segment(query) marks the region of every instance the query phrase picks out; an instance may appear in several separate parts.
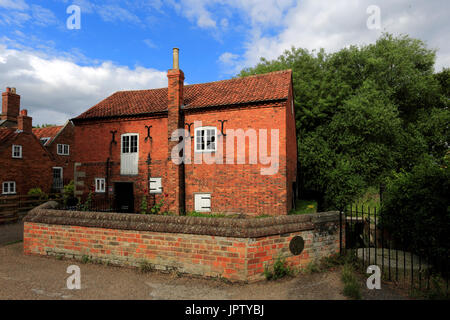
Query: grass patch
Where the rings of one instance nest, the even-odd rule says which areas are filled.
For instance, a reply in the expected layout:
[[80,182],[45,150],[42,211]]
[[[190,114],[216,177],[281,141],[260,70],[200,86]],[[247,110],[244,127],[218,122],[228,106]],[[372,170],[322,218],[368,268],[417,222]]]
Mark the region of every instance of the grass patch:
[[300,214],[307,214],[316,213],[317,211],[317,201],[311,200],[305,200],[297,199],[296,202],[296,209],[294,209],[290,210],[289,214],[291,215]]
[[144,260],[139,263],[139,269],[141,273],[148,273],[153,271],[154,269],[154,267],[147,261]]
[[375,187],[369,187],[364,194],[353,202],[351,206],[354,210],[358,210],[358,212],[363,212],[364,214],[368,214],[370,209],[370,214],[374,214],[376,209],[377,214],[380,210],[380,199],[379,190]]
[[319,264],[315,262],[311,261],[312,262],[309,262],[305,269],[303,271],[308,274],[317,273],[321,272],[323,270]]
[[353,264],[349,263],[347,263],[343,266],[342,270],[341,279],[344,285],[343,294],[347,297],[352,299],[359,300],[362,298],[361,289],[359,281],[355,273],[355,270]]
[[87,255],[83,255],[81,258],[81,262],[84,264],[91,262],[91,258]]
[[293,274],[293,270],[288,266],[286,259],[280,256],[275,260],[275,261],[272,268],[270,269],[266,264],[264,271],[264,276],[265,276],[267,280],[276,280]]
[[228,216],[224,214],[219,214],[205,213],[201,212],[191,211],[186,214],[186,216],[197,217],[201,217],[218,218],[223,218]]
[[447,289],[446,281],[440,275],[436,274],[432,274],[430,277],[430,281],[429,288],[418,289],[417,287],[410,292],[410,296],[414,298],[433,300],[450,300],[450,290]]

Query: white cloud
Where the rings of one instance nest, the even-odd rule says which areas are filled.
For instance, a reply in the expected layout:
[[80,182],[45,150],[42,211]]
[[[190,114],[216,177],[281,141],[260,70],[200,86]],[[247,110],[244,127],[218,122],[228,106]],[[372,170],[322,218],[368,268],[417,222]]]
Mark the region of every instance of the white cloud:
[[19,10],[25,10],[29,8],[25,1],[23,0],[0,0],[0,7],[8,9]]
[[19,51],[0,44],[0,88],[2,92],[7,86],[16,88],[21,97],[21,108],[27,108],[33,119],[33,124],[52,123],[62,124],[68,119],[78,115],[116,91],[134,89],[147,89],[167,86],[166,72],[140,67],[131,68],[116,65],[111,62],[104,62],[95,66],[81,66],[65,58],[55,57],[49,57],[41,53],[25,50]]
[[144,39],[143,41],[146,46],[152,49],[158,48],[157,47],[157,46],[152,40],[148,39]]
[[117,5],[102,5],[100,6],[96,6],[96,11],[101,17],[104,21],[109,22],[117,21],[137,23],[137,24],[141,22],[138,16],[127,10]]
[[10,11],[6,12],[0,12],[0,25],[10,25],[22,27],[25,23],[31,19],[30,15],[24,12],[18,11]]
[[186,17],[191,21],[195,22],[198,27],[205,28],[216,28],[217,25],[215,20],[213,19],[212,14],[207,8],[207,4],[214,4],[214,1],[196,0],[183,0],[178,2],[174,1],[168,1],[175,9],[178,13]]
[[[274,59],[292,46],[306,48],[310,50],[324,48],[330,53],[352,44],[358,45],[372,43],[385,31],[395,34],[406,34],[425,41],[429,48],[438,48],[436,69],[440,70],[443,66],[449,66],[450,56],[450,44],[447,40],[450,29],[448,21],[448,12],[450,12],[450,2],[443,0],[426,1],[412,0],[400,0],[396,1],[380,0],[376,2],[369,0],[335,0],[329,1],[305,0],[294,3],[290,0],[280,1],[266,0],[262,1],[252,0],[247,1],[229,0],[228,5],[241,10],[243,15],[250,19],[251,25],[247,32],[247,39],[244,45],[244,51],[239,58],[234,57],[225,61],[219,59],[231,72],[256,64],[260,58]],[[366,23],[369,16],[366,11],[371,4],[379,5],[381,12],[381,30],[369,30]],[[270,28],[276,26],[275,30]]]
[[36,25],[43,26],[47,26],[54,25],[58,23],[58,21],[56,17],[52,11],[41,6],[37,5],[32,5],[32,20]]
[[6,1],[0,0],[0,7],[4,6],[7,10],[0,13],[0,25],[10,25],[19,27],[23,27],[26,23],[30,23],[41,27],[46,26],[50,26],[58,24],[58,20],[52,11],[43,7],[38,5],[34,5],[28,6],[26,3],[19,1],[13,5]]
[[219,15],[229,13],[228,9],[234,9],[234,14],[242,14],[245,21],[248,20],[251,25],[261,27],[273,26],[282,24],[284,14],[296,2],[293,0],[248,0],[244,1],[240,0],[180,0],[177,2],[172,0],[167,2],[178,11],[177,12],[196,23],[198,27],[205,28],[216,28],[218,23],[222,25],[228,26],[228,21]]

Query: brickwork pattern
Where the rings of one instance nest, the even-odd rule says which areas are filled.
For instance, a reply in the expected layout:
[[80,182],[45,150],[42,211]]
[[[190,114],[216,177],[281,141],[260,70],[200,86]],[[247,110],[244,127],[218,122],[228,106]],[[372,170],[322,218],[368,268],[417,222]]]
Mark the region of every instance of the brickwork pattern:
[[[144,260],[156,269],[186,273],[210,277],[220,277],[238,281],[253,281],[262,279],[265,266],[271,266],[279,256],[285,257],[291,267],[302,268],[311,262],[339,251],[339,225],[338,214],[334,213],[317,214],[313,217],[305,215],[304,221],[295,228],[303,230],[274,234],[275,227],[274,218],[279,222],[288,217],[257,219],[251,223],[238,219],[225,219],[174,217],[140,217],[136,215],[125,215],[115,220],[123,220],[122,229],[113,229],[109,227],[98,227],[98,225],[107,225],[108,219],[116,219],[110,214],[98,214],[97,222],[93,224],[94,219],[84,219],[89,226],[62,224],[69,223],[76,224],[75,214],[71,214],[72,220],[64,221],[62,216],[59,224],[49,223],[56,220],[45,219],[46,213],[49,218],[58,216],[57,210],[40,209],[25,218],[24,231],[24,254],[55,255],[78,259],[87,256],[94,260],[102,261],[124,266],[139,266]],[[223,224],[233,229],[232,224],[262,225],[261,234],[268,234],[260,237],[229,236],[183,233],[182,219],[189,219],[186,224],[201,230],[210,230],[208,225]],[[296,236],[302,236],[305,242],[305,247],[301,255],[293,255],[289,249],[290,240]],[[143,220],[171,220],[178,219],[179,223],[160,224],[164,231],[148,231],[157,229],[157,223],[144,225]],[[137,225],[149,230],[131,230],[129,222],[137,219]],[[285,220],[284,225],[293,225],[292,219]],[[218,234],[226,228],[216,228]],[[231,223],[223,220],[236,220]],[[77,221],[83,221],[82,215]],[[264,228],[266,224],[271,226]]]

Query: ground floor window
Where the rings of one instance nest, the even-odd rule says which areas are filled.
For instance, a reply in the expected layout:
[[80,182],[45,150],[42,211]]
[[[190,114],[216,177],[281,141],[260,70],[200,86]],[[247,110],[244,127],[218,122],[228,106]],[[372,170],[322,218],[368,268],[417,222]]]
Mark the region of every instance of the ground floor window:
[[106,192],[105,191],[105,178],[95,178],[95,192],[102,193]]
[[13,181],[2,182],[2,194],[16,194],[16,183]]
[[211,194],[207,193],[199,193],[194,195],[194,201],[195,211],[200,212],[210,212],[211,210]]
[[157,194],[162,193],[162,179],[160,178],[150,178],[149,185],[149,190],[151,194]]
[[63,168],[61,167],[53,167],[53,173],[52,190],[56,192],[60,192],[63,188]]

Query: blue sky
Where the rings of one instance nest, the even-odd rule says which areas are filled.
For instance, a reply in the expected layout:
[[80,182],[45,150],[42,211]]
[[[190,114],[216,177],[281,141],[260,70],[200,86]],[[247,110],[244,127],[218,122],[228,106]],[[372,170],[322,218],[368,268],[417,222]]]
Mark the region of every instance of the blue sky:
[[[231,78],[244,67],[253,66],[262,57],[273,59],[292,46],[314,49],[324,48],[328,51],[335,51],[351,44],[364,44],[373,42],[384,30],[395,34],[406,33],[426,41],[430,47],[438,49],[437,69],[450,65],[450,45],[447,40],[450,29],[447,21],[450,6],[446,0],[423,1],[415,0],[380,1],[332,0],[145,0],[130,1],[110,0],[103,1],[88,0],[0,0],[0,87],[3,91],[6,86],[16,87],[22,98],[22,108],[27,108],[35,123],[60,123],[79,114],[117,90],[154,88],[167,86],[166,72],[171,66],[171,51],[173,47],[180,47],[180,65],[185,74],[187,83],[198,83]],[[65,24],[70,15],[65,12],[70,5],[78,5],[81,10],[81,30],[69,30]],[[380,9],[380,29],[367,28],[368,7],[374,4]]]

